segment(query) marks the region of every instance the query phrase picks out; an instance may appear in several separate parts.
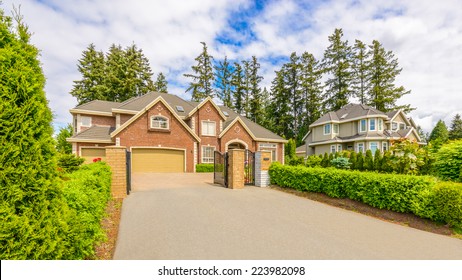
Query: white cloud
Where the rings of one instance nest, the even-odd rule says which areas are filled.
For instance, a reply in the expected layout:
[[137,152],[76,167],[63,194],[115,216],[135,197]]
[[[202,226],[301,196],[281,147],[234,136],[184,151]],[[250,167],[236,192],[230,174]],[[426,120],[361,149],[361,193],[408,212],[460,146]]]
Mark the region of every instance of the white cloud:
[[[2,8],[7,11],[19,2],[26,22],[34,34],[32,41],[42,52],[42,62],[47,81],[46,90],[50,105],[56,116],[55,122],[60,125],[70,122],[69,110],[77,102],[68,93],[72,86],[72,81],[79,78],[76,65],[81,53],[90,43],[94,43],[98,49],[107,50],[110,44],[114,43],[126,46],[134,42],[141,48],[149,59],[155,74],[162,70],[172,82],[169,90],[186,98],[183,87],[186,81],[182,74],[190,71],[190,67],[201,50],[201,41],[206,42],[215,59],[221,59],[226,55],[231,59],[244,60],[255,54],[262,64],[261,73],[265,78],[262,86],[269,86],[280,63],[270,63],[270,57],[289,56],[291,52],[309,51],[320,59],[328,43],[327,37],[337,28],[343,28],[345,37],[351,43],[357,38],[369,44],[375,39],[379,40],[387,50],[393,50],[403,70],[397,82],[413,92],[403,98],[402,103],[409,103],[418,109],[410,114],[426,131],[430,130],[439,118],[449,121],[457,113],[462,113],[462,85],[460,78],[462,71],[462,19],[460,15],[462,2],[457,0],[438,1],[426,0],[399,1],[336,0],[330,1],[267,1],[262,11],[247,14],[240,19],[238,11],[252,7],[250,1],[241,0],[165,1],[62,1],[4,0]],[[220,43],[216,40],[219,34],[227,34],[227,39],[244,41],[242,47]],[[250,30],[235,30],[228,24],[241,19],[246,19]]]

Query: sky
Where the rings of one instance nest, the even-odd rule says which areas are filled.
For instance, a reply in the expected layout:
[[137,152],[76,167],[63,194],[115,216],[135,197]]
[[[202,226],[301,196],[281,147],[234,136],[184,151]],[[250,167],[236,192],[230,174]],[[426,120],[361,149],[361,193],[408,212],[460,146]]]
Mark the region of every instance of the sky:
[[328,38],[336,28],[343,28],[344,38],[352,45],[356,38],[370,45],[375,39],[394,53],[403,69],[396,81],[397,86],[403,86],[412,92],[399,100],[397,104],[409,104],[417,109],[409,114],[428,133],[440,118],[449,126],[456,113],[462,114],[462,0],[377,0],[333,0],[329,1],[313,0],[298,1],[294,0],[251,1],[245,0],[170,0],[166,1],[120,0],[2,0],[2,8],[8,16],[13,6],[19,7],[25,22],[33,34],[31,42],[41,50],[41,62],[47,81],[45,89],[54,118],[53,124],[56,130],[72,121],[69,110],[77,105],[76,99],[69,94],[74,81],[81,78],[77,68],[78,61],[89,44],[94,43],[97,49],[106,52],[111,44],[119,44],[124,47],[135,43],[148,58],[155,77],[160,71],[165,74],[169,83],[168,88],[170,93],[189,99],[191,94],[185,92],[189,80],[182,74],[191,72],[191,66],[195,64],[194,58],[200,54],[202,46],[199,42],[205,42],[215,60],[221,60],[226,56],[232,60],[249,60],[254,54],[261,64],[262,86],[269,88],[277,70],[285,63],[292,52],[302,53],[307,50],[320,60],[329,43]]

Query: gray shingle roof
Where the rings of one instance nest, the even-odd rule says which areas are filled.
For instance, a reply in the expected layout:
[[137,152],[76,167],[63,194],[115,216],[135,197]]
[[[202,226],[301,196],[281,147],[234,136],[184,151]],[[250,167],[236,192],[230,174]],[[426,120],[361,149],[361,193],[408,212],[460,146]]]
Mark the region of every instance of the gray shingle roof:
[[105,101],[97,100],[93,100],[93,101],[80,105],[74,108],[77,109],[84,110],[102,112],[107,112],[111,113],[113,108],[116,108],[122,104],[122,103],[117,102]]
[[317,124],[321,124],[326,122],[335,121],[348,121],[348,120],[362,117],[366,117],[372,115],[382,115],[386,118],[388,115],[372,107],[366,105],[360,104],[348,104],[338,110],[334,112],[329,112],[325,114],[309,126],[316,126]]
[[114,127],[98,126],[93,126],[73,136],[72,138],[76,139],[85,140],[106,140],[111,141],[110,133],[114,131],[115,129]]

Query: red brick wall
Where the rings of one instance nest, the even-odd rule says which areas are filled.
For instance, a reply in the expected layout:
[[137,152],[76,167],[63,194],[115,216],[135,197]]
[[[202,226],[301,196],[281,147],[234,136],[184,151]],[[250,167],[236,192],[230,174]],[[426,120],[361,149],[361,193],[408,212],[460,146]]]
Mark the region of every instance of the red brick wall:
[[[197,162],[200,163],[202,162],[202,146],[214,146],[216,150],[220,150],[220,142],[217,136],[221,133],[220,128],[220,121],[224,121],[215,107],[210,101],[207,102],[192,116],[195,117],[195,133],[200,137],[201,141],[198,148],[198,152],[197,156],[198,156]],[[215,136],[202,136],[202,121],[211,121],[215,122],[216,131],[215,132]]]
[[122,125],[127,121],[135,115],[125,114],[120,114],[120,125]]
[[237,123],[233,124],[221,139],[221,144],[220,151],[222,152],[226,150],[226,143],[227,143],[232,140],[238,139],[245,142],[248,146],[248,149],[255,153],[256,149],[256,143],[248,133],[239,122],[235,122]]
[[[108,126],[115,127],[115,117],[108,116],[104,116],[88,115],[81,114],[81,118],[83,116],[90,117],[92,118],[91,123],[92,126],[98,125],[99,126]],[[81,132],[89,128],[90,127],[80,126],[80,132]]]
[[[171,148],[186,149],[186,172],[194,172],[194,145],[195,139],[160,101],[152,107],[144,114],[115,136],[120,138],[120,145],[128,148],[140,146],[146,147],[150,146]],[[169,125],[170,129],[167,131],[150,131],[149,128],[150,117],[154,115],[160,115],[169,119]]]

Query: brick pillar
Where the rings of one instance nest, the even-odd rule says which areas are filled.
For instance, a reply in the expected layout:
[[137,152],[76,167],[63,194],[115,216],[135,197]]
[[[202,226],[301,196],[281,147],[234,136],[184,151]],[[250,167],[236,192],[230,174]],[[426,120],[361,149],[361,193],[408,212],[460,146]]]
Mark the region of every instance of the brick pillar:
[[106,163],[111,167],[112,173],[112,178],[111,193],[114,198],[124,198],[127,196],[126,159],[126,148],[121,146],[107,146],[106,149]]
[[268,170],[271,163],[271,152],[265,151],[257,151],[255,154],[255,186],[262,187],[267,187],[270,183],[270,179]]
[[237,149],[233,149],[228,151],[228,156],[229,154],[228,161],[229,167],[228,188],[235,189],[239,189],[244,188],[244,164],[245,150]]

